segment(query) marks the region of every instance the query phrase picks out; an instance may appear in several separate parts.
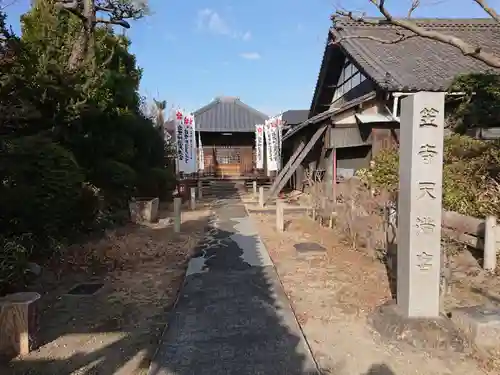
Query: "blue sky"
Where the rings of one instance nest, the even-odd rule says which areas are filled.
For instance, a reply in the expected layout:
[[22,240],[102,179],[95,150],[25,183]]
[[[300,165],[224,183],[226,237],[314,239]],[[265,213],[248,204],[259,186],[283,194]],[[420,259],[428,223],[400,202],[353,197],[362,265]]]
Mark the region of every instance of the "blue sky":
[[[127,34],[132,40],[132,50],[144,72],[141,84],[141,93],[149,98],[158,97],[172,105],[179,106],[188,110],[194,110],[206,104],[219,95],[238,96],[246,103],[270,115],[289,109],[309,109],[320,65],[328,28],[331,23],[329,18],[336,8],[365,11],[372,16],[377,14],[376,8],[366,0],[149,0],[151,15],[134,22]],[[471,0],[422,0],[422,6],[413,16],[426,17],[484,17],[485,13]],[[6,8],[9,19],[15,30],[19,31],[19,16],[29,8],[30,0],[0,0],[0,4],[15,2]],[[386,0],[387,7],[396,15],[405,15],[411,0]],[[500,11],[500,0],[490,0],[489,4]]]

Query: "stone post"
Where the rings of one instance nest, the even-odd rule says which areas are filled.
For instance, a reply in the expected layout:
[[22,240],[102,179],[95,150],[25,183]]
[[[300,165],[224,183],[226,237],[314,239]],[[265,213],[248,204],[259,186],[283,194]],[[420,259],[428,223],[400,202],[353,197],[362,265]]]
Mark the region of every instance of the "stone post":
[[276,228],[277,232],[284,232],[284,203],[282,200],[278,199],[276,202]]
[[444,93],[420,92],[402,99],[400,130],[400,153],[398,217],[397,304],[404,316],[414,318],[439,318],[440,302],[440,277],[442,194],[442,178],[444,119]]
[[253,196],[256,197],[257,197],[257,181],[253,181],[252,183],[253,187]]
[[260,186],[262,187],[259,187],[259,206],[260,208],[264,208],[264,187]]
[[484,247],[483,268],[487,271],[495,271],[496,267],[496,240],[495,236],[496,228],[496,217],[492,216],[487,216],[485,222],[485,232]]
[[174,198],[174,232],[178,233],[180,232],[181,222],[181,209],[182,199],[180,198]]
[[191,187],[190,190],[190,208],[191,210],[195,210],[196,206],[196,189],[193,187]]
[[203,191],[202,180],[198,179],[197,184],[198,193],[198,197],[201,199],[203,196]]

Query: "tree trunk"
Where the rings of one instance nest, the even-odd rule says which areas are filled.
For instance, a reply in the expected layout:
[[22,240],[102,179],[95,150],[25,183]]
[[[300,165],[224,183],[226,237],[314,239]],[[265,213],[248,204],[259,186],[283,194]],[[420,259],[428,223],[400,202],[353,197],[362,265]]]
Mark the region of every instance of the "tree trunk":
[[83,10],[82,14],[84,19],[81,20],[81,26],[74,44],[72,50],[68,65],[70,70],[74,71],[81,67],[83,64],[93,53],[94,46],[93,41],[93,35],[95,24],[95,20],[96,14],[94,4],[94,0],[83,0]]

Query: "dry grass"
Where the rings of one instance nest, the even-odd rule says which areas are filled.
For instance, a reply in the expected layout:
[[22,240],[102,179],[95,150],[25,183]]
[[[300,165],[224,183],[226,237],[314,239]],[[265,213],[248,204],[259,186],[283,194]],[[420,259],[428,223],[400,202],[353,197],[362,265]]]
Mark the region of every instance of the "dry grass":
[[[449,373],[464,375],[498,373],[490,364],[480,364],[479,360],[446,350],[441,353],[431,353],[415,350],[402,344],[389,344],[381,339],[368,325],[366,319],[370,312],[380,305],[392,298],[385,265],[360,248],[354,249],[346,244],[344,232],[337,227],[332,230],[321,226],[303,215],[286,213],[285,220],[288,224],[286,232],[276,233],[274,214],[251,214],[257,223],[258,230],[274,262],[287,294],[293,306],[299,321],[318,363],[325,373],[341,373],[347,375],[357,375],[367,373],[377,364],[384,363],[397,375],[435,375]],[[324,255],[305,256],[298,253],[293,245],[300,242],[316,242],[328,249]],[[484,366],[485,372],[477,366]]]
[[[258,214],[252,215],[257,221],[260,233],[273,260],[278,264],[284,259],[293,261],[293,271],[285,273],[284,277],[297,282],[296,286],[300,288],[303,280],[321,285],[331,285],[331,292],[341,297],[336,302],[337,309],[354,312],[358,315],[373,310],[377,305],[391,298],[385,274],[385,269],[383,265],[367,257],[363,253],[347,248],[336,232],[325,227],[321,227],[315,222],[301,214],[293,214],[285,213],[285,220],[288,224],[286,231],[282,236],[276,236],[274,215],[264,214]],[[297,253],[293,245],[302,242],[315,242],[326,248],[326,252],[323,256],[305,257]],[[356,289],[352,287],[355,283]]]
[[[208,218],[208,211],[204,209],[183,212],[182,233],[175,234],[168,218],[168,209],[161,212],[163,219],[157,224],[145,226],[130,224],[107,233],[104,238],[81,245],[76,245],[67,250],[63,259],[52,262],[53,272],[46,271],[40,284],[33,288],[43,294],[40,309],[40,331],[38,339],[42,346],[25,357],[14,360],[9,367],[0,367],[0,374],[23,374],[32,373],[41,375],[94,373],[128,375],[145,374],[159,338],[167,322],[167,314],[174,303],[183,280],[187,263],[196,244],[202,239]],[[63,295],[78,282],[101,281],[105,287],[94,297],[68,297]]]

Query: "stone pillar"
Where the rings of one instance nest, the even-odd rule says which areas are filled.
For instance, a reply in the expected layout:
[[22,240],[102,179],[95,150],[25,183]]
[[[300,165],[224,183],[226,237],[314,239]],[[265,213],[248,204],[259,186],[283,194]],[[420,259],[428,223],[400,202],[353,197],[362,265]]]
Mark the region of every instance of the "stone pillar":
[[260,186],[262,187],[259,187],[259,207],[262,208],[264,207],[264,187]]
[[276,228],[277,232],[284,232],[284,201],[283,201],[279,199],[276,202]]
[[198,196],[201,199],[203,196],[203,191],[202,180],[199,179],[197,182]]
[[400,158],[399,181],[398,216],[397,303],[403,314],[408,317],[423,318],[434,318],[439,316],[441,236],[443,143],[444,131],[444,93],[419,92],[402,100],[400,128]]
[[178,233],[180,232],[181,222],[181,209],[182,199],[180,198],[174,198],[174,232]]
[[253,184],[253,196],[256,197],[257,197],[257,181],[253,181],[252,186]]
[[190,190],[190,208],[191,210],[195,210],[196,206],[196,189],[193,187],[191,187]]
[[496,238],[495,234],[496,230],[496,217],[492,216],[487,216],[485,222],[484,252],[483,261],[483,268],[490,272],[494,272],[496,268],[496,262],[497,258],[496,249]]

